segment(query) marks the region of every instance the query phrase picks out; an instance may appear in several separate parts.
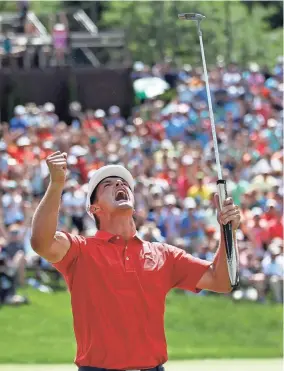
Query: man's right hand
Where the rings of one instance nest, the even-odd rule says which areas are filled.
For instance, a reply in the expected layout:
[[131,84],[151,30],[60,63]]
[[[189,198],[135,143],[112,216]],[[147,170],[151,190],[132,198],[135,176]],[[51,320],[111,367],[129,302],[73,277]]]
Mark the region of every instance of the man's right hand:
[[47,157],[46,162],[49,169],[51,181],[52,184],[62,185],[62,187],[65,183],[67,168],[67,155],[65,152],[61,153],[62,152],[58,151],[51,154],[51,155]]

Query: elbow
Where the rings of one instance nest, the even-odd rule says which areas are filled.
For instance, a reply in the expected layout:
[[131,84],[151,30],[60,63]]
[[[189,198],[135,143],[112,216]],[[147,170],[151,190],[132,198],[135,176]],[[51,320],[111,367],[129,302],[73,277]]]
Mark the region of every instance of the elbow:
[[43,243],[42,239],[37,238],[33,236],[32,236],[30,240],[30,243],[32,248],[36,253],[40,255],[40,252],[44,251],[46,249],[45,245],[47,245]]
[[33,250],[34,250],[37,254],[40,249],[40,244],[38,240],[37,238],[36,240],[36,238],[32,236],[30,240],[30,243]]

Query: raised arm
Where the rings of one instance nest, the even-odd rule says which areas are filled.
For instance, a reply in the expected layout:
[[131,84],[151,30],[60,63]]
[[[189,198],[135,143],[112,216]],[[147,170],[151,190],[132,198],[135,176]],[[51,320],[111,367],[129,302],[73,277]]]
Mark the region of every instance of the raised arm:
[[[221,293],[227,293],[231,291],[230,281],[227,264],[225,241],[223,233],[223,229],[221,227],[219,247],[215,255],[213,263],[210,267],[204,274],[201,278],[197,285],[198,288]],[[218,216],[217,216],[220,227],[224,224],[227,224],[228,222],[232,222],[233,235],[235,246],[237,246],[236,231],[239,226],[240,222],[240,213],[239,209],[233,202],[232,198],[227,198],[224,202],[224,206],[221,212],[219,205],[218,194],[215,194],[215,202],[218,209]],[[237,254],[238,257],[238,251]]]
[[56,231],[62,192],[64,188],[67,168],[67,157],[66,153],[62,153],[58,151],[48,156],[46,161],[50,172],[50,182],[47,190],[43,198],[37,208],[33,217],[32,222],[31,245],[34,251],[41,256],[52,263],[55,263],[59,261],[65,256],[71,245],[67,236],[63,233]]

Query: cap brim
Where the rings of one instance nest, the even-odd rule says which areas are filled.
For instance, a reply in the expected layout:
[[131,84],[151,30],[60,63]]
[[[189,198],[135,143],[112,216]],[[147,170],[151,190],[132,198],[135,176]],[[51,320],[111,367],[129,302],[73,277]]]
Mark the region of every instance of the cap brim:
[[134,180],[131,174],[127,169],[120,165],[107,165],[95,171],[90,180],[88,186],[88,191],[86,204],[86,208],[87,212],[94,221],[94,217],[90,210],[89,211],[91,205],[90,202],[90,198],[93,192],[99,183],[104,179],[110,177],[119,177],[123,179],[128,183],[131,190],[134,191]]

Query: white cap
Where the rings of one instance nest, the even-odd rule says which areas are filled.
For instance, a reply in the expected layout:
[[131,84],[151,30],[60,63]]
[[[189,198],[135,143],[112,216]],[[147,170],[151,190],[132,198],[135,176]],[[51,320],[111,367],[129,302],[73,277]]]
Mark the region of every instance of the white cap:
[[47,102],[44,106],[44,108],[43,106],[45,112],[53,112],[55,111],[55,107],[53,103]]
[[277,201],[273,199],[268,199],[266,203],[266,206],[269,207],[276,207],[277,205]]
[[75,145],[71,147],[70,151],[70,155],[76,156],[77,157],[84,156],[88,153],[88,149],[85,148],[79,145]]
[[22,115],[26,114],[26,108],[24,106],[20,105],[19,105],[15,107],[14,111],[15,115]]
[[94,219],[94,218],[93,214],[89,211],[90,206],[91,206],[90,202],[90,198],[93,192],[99,183],[104,179],[110,177],[119,177],[125,180],[129,185],[131,190],[134,191],[134,180],[130,172],[124,167],[120,165],[106,165],[108,166],[104,166],[97,170],[93,173],[88,184],[88,191],[86,205],[86,209],[91,218]]
[[18,146],[26,146],[31,144],[31,142],[29,138],[27,137],[21,137],[16,141],[18,142],[16,142]]
[[169,194],[165,196],[164,201],[166,205],[176,205],[177,199],[176,201],[176,197],[172,194]]
[[187,209],[195,209],[196,207],[196,202],[193,198],[189,197],[185,199],[184,202],[184,207]]
[[263,213],[262,209],[259,207],[253,207],[251,211],[252,215],[255,216],[261,216]]
[[94,116],[97,118],[104,118],[106,116],[105,111],[101,109],[97,109],[94,113]]
[[109,113],[110,115],[120,113],[120,108],[117,106],[111,106],[109,109]]
[[275,243],[271,242],[273,243],[269,244],[268,248],[269,252],[273,255],[279,255],[281,253],[281,249],[280,246]]

